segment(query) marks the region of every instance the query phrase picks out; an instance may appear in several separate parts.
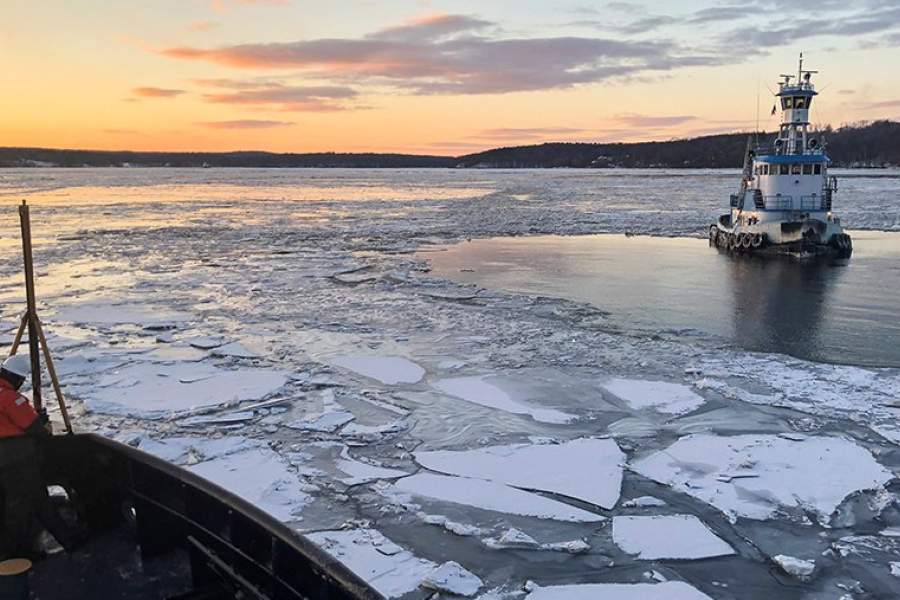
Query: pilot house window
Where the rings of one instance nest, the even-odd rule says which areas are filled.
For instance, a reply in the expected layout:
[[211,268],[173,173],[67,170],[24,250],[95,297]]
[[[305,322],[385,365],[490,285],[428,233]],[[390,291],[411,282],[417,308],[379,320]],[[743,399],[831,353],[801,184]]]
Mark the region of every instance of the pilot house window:
[[795,165],[791,165],[791,174],[797,175],[801,174],[801,165],[797,164],[793,164]]
[[814,167],[814,174],[816,175],[820,175],[822,172],[822,165],[820,164],[815,164]]
[[789,175],[789,165],[783,164],[781,165],[780,166],[780,174],[783,175]]
[[804,164],[803,167],[803,174],[806,175],[810,175],[814,172],[813,171],[812,169],[813,165],[809,164]]

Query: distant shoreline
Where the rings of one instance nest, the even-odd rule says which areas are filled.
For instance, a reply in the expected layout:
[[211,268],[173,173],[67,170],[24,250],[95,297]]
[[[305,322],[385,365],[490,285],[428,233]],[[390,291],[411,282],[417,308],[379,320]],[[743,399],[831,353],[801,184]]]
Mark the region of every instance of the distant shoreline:
[[[735,168],[741,166],[747,135],[757,135],[762,142],[774,134],[740,132],[665,141],[622,143],[551,142],[533,145],[499,148],[461,156],[448,156],[389,153],[276,153],[260,151],[214,152],[156,152],[0,147],[0,168],[98,168],[102,167],[187,168],[420,168],[516,169],[521,168]],[[887,168],[900,166],[900,123],[885,120],[832,130],[828,128],[814,135],[823,136],[833,168]]]

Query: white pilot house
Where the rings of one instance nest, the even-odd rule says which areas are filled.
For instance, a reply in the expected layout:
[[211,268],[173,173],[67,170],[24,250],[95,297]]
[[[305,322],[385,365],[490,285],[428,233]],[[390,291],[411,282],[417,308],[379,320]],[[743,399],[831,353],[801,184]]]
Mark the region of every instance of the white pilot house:
[[710,227],[710,244],[729,251],[752,253],[782,253],[801,256],[824,255],[847,257],[852,253],[852,243],[832,211],[832,198],[837,189],[837,179],[827,175],[828,160],[823,142],[813,136],[809,129],[809,111],[817,93],[810,79],[816,71],[804,70],[802,54],[797,75],[781,75],[778,94],[783,116],[778,135],[771,147],[751,149],[750,139],[746,150],[743,174],[739,191],[731,196],[731,210]]

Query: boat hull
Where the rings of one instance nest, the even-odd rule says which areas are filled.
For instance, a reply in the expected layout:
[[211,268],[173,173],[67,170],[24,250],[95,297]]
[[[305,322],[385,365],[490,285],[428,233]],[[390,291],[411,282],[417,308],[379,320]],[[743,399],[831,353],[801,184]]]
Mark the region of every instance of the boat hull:
[[803,258],[820,256],[836,258],[849,258],[852,254],[852,240],[839,225],[817,219],[809,219],[798,221],[770,221],[749,225],[729,226],[731,215],[725,214],[709,228],[709,244],[728,253],[747,255],[785,255]]

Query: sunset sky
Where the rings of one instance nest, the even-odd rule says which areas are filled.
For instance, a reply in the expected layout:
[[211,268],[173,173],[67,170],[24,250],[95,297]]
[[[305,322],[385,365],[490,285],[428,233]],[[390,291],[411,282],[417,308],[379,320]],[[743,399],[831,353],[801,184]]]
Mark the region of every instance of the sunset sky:
[[797,55],[803,50],[807,67],[821,71],[814,81],[823,93],[813,111],[814,122],[835,124],[900,116],[900,4],[895,0],[752,0],[727,4],[698,1],[604,2],[549,0],[438,1],[356,0],[321,2],[298,0],[4,0],[0,28],[0,146],[159,150],[390,151],[457,155],[492,147],[548,141],[637,141],[753,129],[759,100],[761,125],[771,130],[772,90],[779,73],[796,71]]

